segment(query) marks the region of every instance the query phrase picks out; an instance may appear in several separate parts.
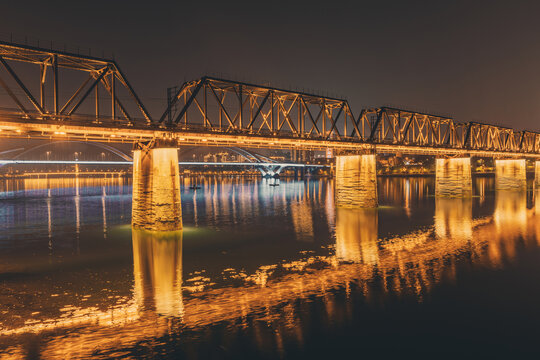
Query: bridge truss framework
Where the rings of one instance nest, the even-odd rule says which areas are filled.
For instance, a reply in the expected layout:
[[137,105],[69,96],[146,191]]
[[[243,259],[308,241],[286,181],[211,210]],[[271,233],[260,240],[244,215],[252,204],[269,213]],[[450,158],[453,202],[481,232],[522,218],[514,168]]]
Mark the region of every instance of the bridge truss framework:
[[[317,150],[333,149],[337,152],[398,152],[454,156],[466,154],[483,156],[540,158],[540,134],[532,131],[516,131],[510,128],[474,122],[464,123],[456,122],[452,118],[387,107],[362,110],[356,119],[347,100],[211,77],[206,77],[183,84],[170,100],[167,108],[159,119],[153,120],[115,61],[8,43],[0,42],[0,85],[11,99],[17,109],[0,110],[0,136],[110,142],[136,142],[164,138],[175,141],[180,145],[204,145]],[[58,90],[60,69],[86,73],[87,79],[61,104]],[[40,96],[36,97],[10,64],[14,62],[25,63],[39,67]],[[117,84],[127,90],[141,117],[137,118],[129,114],[126,107],[116,95]],[[110,108],[107,116],[101,113],[98,90],[101,86],[110,95]],[[82,114],[80,105],[88,99],[95,92],[95,115]],[[48,80],[52,81],[52,106],[47,106],[45,93]],[[6,74],[25,96],[22,100],[5,79]],[[49,67],[53,76],[46,76]]]

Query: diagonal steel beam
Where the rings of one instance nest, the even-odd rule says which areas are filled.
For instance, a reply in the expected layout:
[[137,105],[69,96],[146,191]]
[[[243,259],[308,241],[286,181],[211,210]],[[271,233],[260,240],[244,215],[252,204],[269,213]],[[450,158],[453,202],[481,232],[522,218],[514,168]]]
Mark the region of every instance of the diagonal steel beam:
[[[131,117],[121,102],[116,96],[114,92],[114,81],[115,80],[111,80],[111,84],[109,84],[106,77],[103,78],[103,83],[104,87],[114,100],[114,104],[118,106],[124,117],[127,120],[131,123],[133,122]],[[110,73],[113,75],[113,79],[114,79],[114,73]],[[111,118],[114,120],[115,116]]]
[[158,121],[158,123],[163,123],[165,119],[165,118],[169,113],[171,107],[175,106],[176,103],[181,96],[182,92],[188,87],[192,86],[193,85],[190,81],[190,83],[185,82],[178,90],[172,99],[171,103],[168,106],[168,107]]
[[284,116],[285,116],[285,120],[280,124],[278,124],[278,131],[280,131],[282,127],[286,120],[291,129],[295,134],[299,134],[295,127],[290,116],[290,112],[293,107],[297,101],[299,96],[298,94],[290,106],[288,110],[285,110],[285,108],[281,99],[281,98],[278,97],[278,104],[280,107]]
[[[239,128],[242,128],[242,115],[243,109],[249,100],[250,98],[249,94],[242,103],[239,104],[240,108],[239,110],[232,121],[236,124],[237,119],[239,119]],[[243,96],[237,94],[237,95],[239,98],[239,99]]]
[[469,122],[467,125],[467,129],[463,144],[463,147],[467,147],[467,144],[469,140],[471,134],[471,130],[473,123]]
[[309,109],[302,95],[300,98],[305,109],[306,109],[308,116],[310,119],[312,123],[312,126],[308,134],[310,136],[314,128],[319,136],[321,135],[321,133],[316,124],[322,112],[322,108],[317,117],[317,120],[314,120],[310,110]]
[[220,110],[223,110],[223,112],[229,123],[229,129],[230,127],[234,128],[234,123],[232,122],[230,117],[223,104],[222,100],[220,100],[213,87],[209,83],[209,86],[208,86],[211,90],[216,99],[220,106]]
[[248,129],[252,129],[253,124],[268,99],[269,98],[272,91],[268,91],[261,104],[256,111],[250,122],[247,127]]
[[[359,140],[363,140],[363,133],[359,130],[358,125],[360,122],[361,120],[363,124],[363,119],[366,113],[366,109],[362,109],[356,121],[353,116],[352,118],[352,122],[356,132],[357,132]],[[354,135],[354,132],[351,132],[351,137],[355,136]]]
[[369,141],[373,141],[375,136],[376,131],[382,119],[383,113],[386,110],[382,109],[379,109],[378,111],[376,120],[371,130],[370,136],[369,137]]
[[4,82],[4,81],[0,76],[0,85],[4,88],[6,92],[12,99],[23,112],[27,115],[28,115],[28,112],[24,106],[19,100],[16,96],[11,90],[8,85]]
[[180,120],[184,115],[195,98],[203,85],[204,80],[206,79],[201,79],[198,83],[195,89],[190,97],[186,102],[186,103],[174,121],[174,123],[178,124]]
[[88,77],[75,92],[61,109],[59,113],[59,114],[63,114],[66,108],[69,107],[72,102],[80,93],[88,83],[93,77],[91,73]]
[[[212,125],[210,121],[207,116],[207,114],[206,112],[200,104],[196,97],[194,98],[194,102],[197,107],[203,118],[204,124],[205,127],[207,123],[212,127]],[[206,100],[204,103],[206,110]],[[187,91],[189,92],[190,90],[188,89]]]
[[148,112],[133,88],[124,75],[116,62],[112,61],[112,65],[116,74],[118,79],[122,82],[129,92],[137,105],[139,109],[145,118],[148,124],[152,123],[152,120]]
[[335,129],[338,136],[338,139],[341,139],[341,136],[338,129],[337,128],[337,122],[342,113],[345,106],[345,104],[343,103],[335,119],[330,118],[332,122],[332,125],[329,132],[327,138],[326,136],[327,141],[330,137],[332,133],[333,129]]
[[78,109],[78,108],[82,103],[88,96],[96,86],[100,83],[104,76],[108,73],[109,69],[107,66],[96,79],[81,98],[79,100],[72,108],[67,114],[69,116]]
[[16,82],[23,91],[27,97],[34,106],[41,113],[39,114],[44,114],[44,110],[43,109],[23,83],[14,71],[4,59],[1,55],[0,57],[0,62],[7,71]]

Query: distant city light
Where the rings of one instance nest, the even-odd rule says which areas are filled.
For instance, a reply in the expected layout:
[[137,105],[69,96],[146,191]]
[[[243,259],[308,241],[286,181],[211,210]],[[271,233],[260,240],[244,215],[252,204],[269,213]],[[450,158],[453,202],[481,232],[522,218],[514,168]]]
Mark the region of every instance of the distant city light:
[[[91,161],[81,160],[83,161],[73,160],[13,160],[0,160],[0,165],[15,164],[63,164],[94,165],[132,165],[132,162],[128,161],[98,161],[100,160]],[[302,164],[292,163],[256,162],[179,162],[179,165],[189,165],[202,166],[206,165],[217,166],[251,166],[274,167],[328,167],[328,165]]]

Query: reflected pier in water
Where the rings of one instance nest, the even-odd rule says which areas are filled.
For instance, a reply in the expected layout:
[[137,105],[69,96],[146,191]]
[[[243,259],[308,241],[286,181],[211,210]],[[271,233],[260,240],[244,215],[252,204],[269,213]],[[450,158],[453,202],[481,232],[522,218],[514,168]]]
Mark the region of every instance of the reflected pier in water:
[[[520,246],[537,247],[538,220],[536,211],[527,209],[526,193],[497,191],[491,202],[493,211],[480,216],[474,213],[479,204],[474,198],[428,198],[421,186],[434,186],[433,180],[424,185],[425,179],[395,179],[393,184],[380,180],[397,193],[385,195],[381,192],[382,205],[377,209],[335,207],[332,181],[302,182],[283,180],[279,188],[270,188],[261,180],[206,180],[203,197],[186,190],[191,196],[185,203],[197,202],[199,228],[206,233],[193,230],[157,232],[126,228],[129,240],[126,248],[133,257],[131,264],[123,268],[132,287],[121,296],[108,301],[108,292],[88,290],[96,299],[91,303],[74,301],[63,295],[64,290],[55,290],[53,308],[70,309],[55,315],[55,311],[34,315],[22,324],[8,319],[0,324],[0,346],[7,354],[24,356],[30,351],[24,339],[30,335],[41,338],[37,351],[44,358],[88,357],[114,357],[147,342],[156,342],[166,347],[168,341],[189,342],[187,333],[197,334],[199,340],[216,335],[209,330],[221,324],[240,333],[246,329],[273,329],[271,340],[262,336],[251,340],[259,349],[277,349],[280,342],[302,344],[309,338],[312,321],[318,314],[305,315],[306,308],[320,303],[324,312],[324,326],[331,328],[347,322],[352,310],[343,306],[340,293],[364,297],[363,306],[376,308],[389,299],[407,297],[422,302],[428,299],[433,288],[457,281],[457,267],[465,258],[470,265],[485,268],[499,268],[516,258]],[[269,229],[279,224],[285,233],[277,232],[266,236],[258,234],[244,243],[236,240],[235,226],[255,230],[268,221],[269,215],[280,217]],[[272,260],[264,253],[272,247],[254,248],[266,242],[274,247],[282,236],[287,236],[288,241],[279,243],[280,253]],[[204,245],[204,241],[231,242],[231,246],[212,256],[211,245]],[[102,198],[110,192],[96,196],[99,214],[115,214],[115,209],[102,209]],[[107,221],[107,242],[117,241],[112,221]],[[409,215],[401,202],[411,195]],[[193,211],[186,211],[186,224],[193,224]],[[81,200],[81,224],[86,222],[82,195]],[[245,219],[250,216],[262,222],[252,225]],[[81,253],[85,251],[85,237],[81,233]],[[431,220],[426,222],[425,206],[430,209]],[[6,297],[0,311],[6,310],[10,300]],[[327,234],[321,243],[322,224]],[[251,256],[233,256],[238,251]],[[226,229],[214,233],[209,228]],[[114,281],[106,287],[116,287]],[[203,285],[193,286],[198,280]]]
[[346,261],[366,264],[367,265],[375,265],[379,263],[378,244],[378,214],[376,209],[358,209],[336,208],[336,257],[341,261]]
[[141,144],[141,149],[134,150],[132,214],[132,225],[136,228],[161,231],[173,231],[182,229],[182,214],[180,192],[180,186],[177,149],[173,147],[163,147],[167,144],[155,147],[153,143],[147,146]]
[[183,235],[182,230],[167,232],[132,229],[133,252],[134,294],[137,304],[141,310],[152,310],[160,315],[181,317],[183,313],[182,288],[182,239]]

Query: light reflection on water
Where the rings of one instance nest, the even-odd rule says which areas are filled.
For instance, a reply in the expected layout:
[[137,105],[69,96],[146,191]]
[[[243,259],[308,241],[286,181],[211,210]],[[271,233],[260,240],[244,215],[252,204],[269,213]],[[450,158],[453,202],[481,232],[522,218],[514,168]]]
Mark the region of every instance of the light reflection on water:
[[[469,272],[479,269],[502,269],[516,260],[520,250],[537,248],[540,233],[537,205],[527,208],[531,195],[525,192],[493,191],[493,178],[474,178],[476,197],[464,199],[433,198],[434,182],[432,178],[379,178],[379,209],[346,209],[335,207],[332,181],[327,179],[304,181],[280,180],[280,186],[270,187],[267,180],[248,178],[207,177],[181,180],[185,231],[159,233],[130,230],[130,196],[125,183],[93,180],[70,195],[67,189],[48,196],[36,196],[47,183],[24,184],[25,191],[0,202],[0,213],[9,215],[2,218],[0,240],[0,279],[3,291],[0,306],[0,349],[7,354],[39,358],[150,356],[159,347],[161,355],[214,358],[216,354],[203,352],[196,344],[216,342],[228,348],[230,357],[279,356],[310,350],[307,344],[318,340],[312,326],[336,332],[360,311],[373,311],[384,303],[430,303],[434,287],[449,288],[458,281],[458,269],[465,264]],[[242,340],[243,347],[236,346],[233,333]],[[66,188],[73,188],[73,179],[65,181]],[[189,189],[195,182],[201,189]]]

